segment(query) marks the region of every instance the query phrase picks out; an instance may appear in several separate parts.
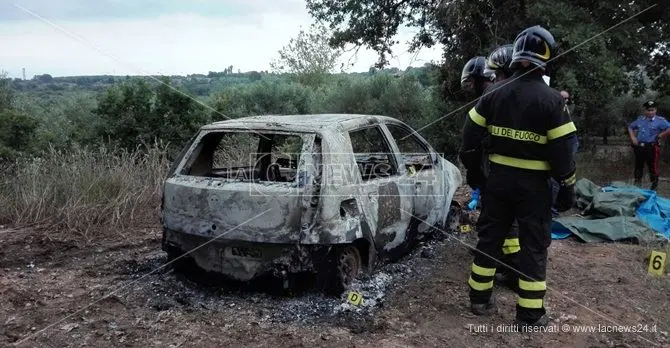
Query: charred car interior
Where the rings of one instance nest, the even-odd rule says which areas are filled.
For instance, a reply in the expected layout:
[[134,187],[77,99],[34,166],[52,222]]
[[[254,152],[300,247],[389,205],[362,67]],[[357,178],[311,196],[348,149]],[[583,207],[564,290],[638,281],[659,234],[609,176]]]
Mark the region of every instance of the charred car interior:
[[253,181],[290,182],[295,180],[302,142],[300,135],[269,133],[257,133],[245,131],[237,131],[233,132],[210,132],[203,137],[180,173],[186,175],[227,179],[237,181]]

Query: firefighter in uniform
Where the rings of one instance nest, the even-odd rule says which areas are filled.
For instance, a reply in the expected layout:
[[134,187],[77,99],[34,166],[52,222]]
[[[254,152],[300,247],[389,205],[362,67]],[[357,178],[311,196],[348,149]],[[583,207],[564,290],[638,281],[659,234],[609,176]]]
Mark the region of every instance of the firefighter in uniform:
[[[505,45],[493,51],[487,58],[479,57],[472,58],[464,67],[461,80],[463,88],[479,97],[484,93],[485,88],[472,88],[473,84],[471,81],[485,81],[481,85],[489,86],[491,80],[495,81],[502,80],[511,75],[509,64],[511,60],[512,52],[512,45]],[[517,277],[514,270],[520,248],[517,233],[517,226],[516,220],[502,246],[502,263],[497,264],[495,278],[496,282],[515,290]],[[482,161],[482,172],[485,178],[488,174],[488,159],[483,152]],[[474,190],[482,190],[485,180],[476,180],[476,182],[481,181],[481,186],[470,186]],[[508,265],[513,268],[511,269],[504,265]],[[469,172],[467,174],[477,174]]]
[[[516,291],[518,281],[518,277],[516,271],[520,246],[518,235],[518,221],[515,219],[507,237],[503,242],[501,263],[496,266],[495,282],[502,284]],[[494,82],[498,82],[503,81],[512,75],[513,71],[510,66],[513,52],[513,44],[506,44],[497,48],[490,53],[486,60],[485,72],[495,74]],[[488,176],[487,172],[484,176]]]
[[[516,323],[525,326],[545,326],[549,320],[545,307],[547,249],[551,242],[551,195],[549,177],[555,178],[560,185],[556,206],[559,211],[566,211],[574,204],[575,164],[572,144],[576,129],[565,109],[564,101],[559,92],[548,86],[541,77],[550,69],[548,64],[556,47],[554,37],[546,30],[538,25],[521,31],[514,42],[511,66],[515,71],[508,81],[494,83],[469,112],[464,128],[460,157],[468,172],[478,170],[482,154],[482,141],[488,129],[489,136],[488,147],[490,170],[484,189],[481,215],[477,223],[479,240],[476,249],[469,280],[471,311],[478,315],[488,314],[493,307],[492,294],[496,262],[500,259],[503,242],[514,220],[518,220],[520,245],[518,269],[519,273],[516,312]],[[477,179],[482,174],[471,176]]]
[[[486,61],[486,57],[482,56],[476,56],[467,61],[462,70],[461,79],[461,88],[471,96],[478,99],[493,82],[495,75],[490,71],[485,71]],[[483,177],[474,178],[474,175],[485,175],[488,171],[488,161],[482,160],[480,163],[481,167],[479,171],[468,171],[466,180],[472,190],[476,190],[480,187],[472,184],[482,182],[486,179]]]

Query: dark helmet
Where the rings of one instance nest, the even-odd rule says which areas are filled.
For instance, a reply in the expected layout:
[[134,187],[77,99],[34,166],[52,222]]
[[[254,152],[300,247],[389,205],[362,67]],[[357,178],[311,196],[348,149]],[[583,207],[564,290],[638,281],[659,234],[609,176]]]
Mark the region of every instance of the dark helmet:
[[493,73],[498,70],[503,72],[506,76],[510,76],[512,71],[510,64],[512,59],[513,49],[513,44],[507,44],[497,48],[490,53],[486,60],[486,66],[485,71],[488,72]]
[[514,43],[511,64],[511,68],[516,68],[519,62],[524,60],[528,61],[544,70],[548,70],[548,61],[553,58],[553,54],[557,47],[556,42],[552,34],[548,31],[540,26],[537,25],[526,29],[519,33],[516,38]]
[[492,80],[493,78],[493,74],[489,72],[485,72],[486,58],[482,56],[478,56],[470,59],[465,65],[462,71],[461,78],[461,85],[464,86],[469,78]]

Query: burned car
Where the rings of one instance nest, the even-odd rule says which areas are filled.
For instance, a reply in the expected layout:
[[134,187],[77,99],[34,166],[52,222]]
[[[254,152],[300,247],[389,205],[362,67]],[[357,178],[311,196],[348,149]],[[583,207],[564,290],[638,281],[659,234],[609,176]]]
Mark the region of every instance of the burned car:
[[191,259],[200,269],[245,282],[269,273],[287,280],[292,273],[312,272],[323,287],[337,292],[345,289],[360,272],[373,269],[375,265],[406,254],[417,239],[438,227],[445,227],[456,214],[454,194],[462,179],[459,169],[441,156],[407,124],[390,117],[366,115],[321,114],[315,115],[257,116],[213,123],[202,127],[174,162],[164,184],[162,201],[163,249],[171,260]]

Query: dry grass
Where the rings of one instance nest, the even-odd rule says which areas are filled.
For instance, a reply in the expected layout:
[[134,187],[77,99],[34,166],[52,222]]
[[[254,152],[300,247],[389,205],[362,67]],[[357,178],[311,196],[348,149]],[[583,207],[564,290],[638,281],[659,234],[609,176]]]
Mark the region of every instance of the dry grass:
[[101,147],[93,149],[75,148],[66,152],[51,150],[41,158],[18,161],[1,172],[0,177],[0,222],[20,227],[36,226],[48,231],[47,237],[72,238],[88,241],[110,233],[122,233],[129,229],[158,223],[162,182],[168,169],[167,150],[164,146],[157,145],[132,152],[122,151]]

